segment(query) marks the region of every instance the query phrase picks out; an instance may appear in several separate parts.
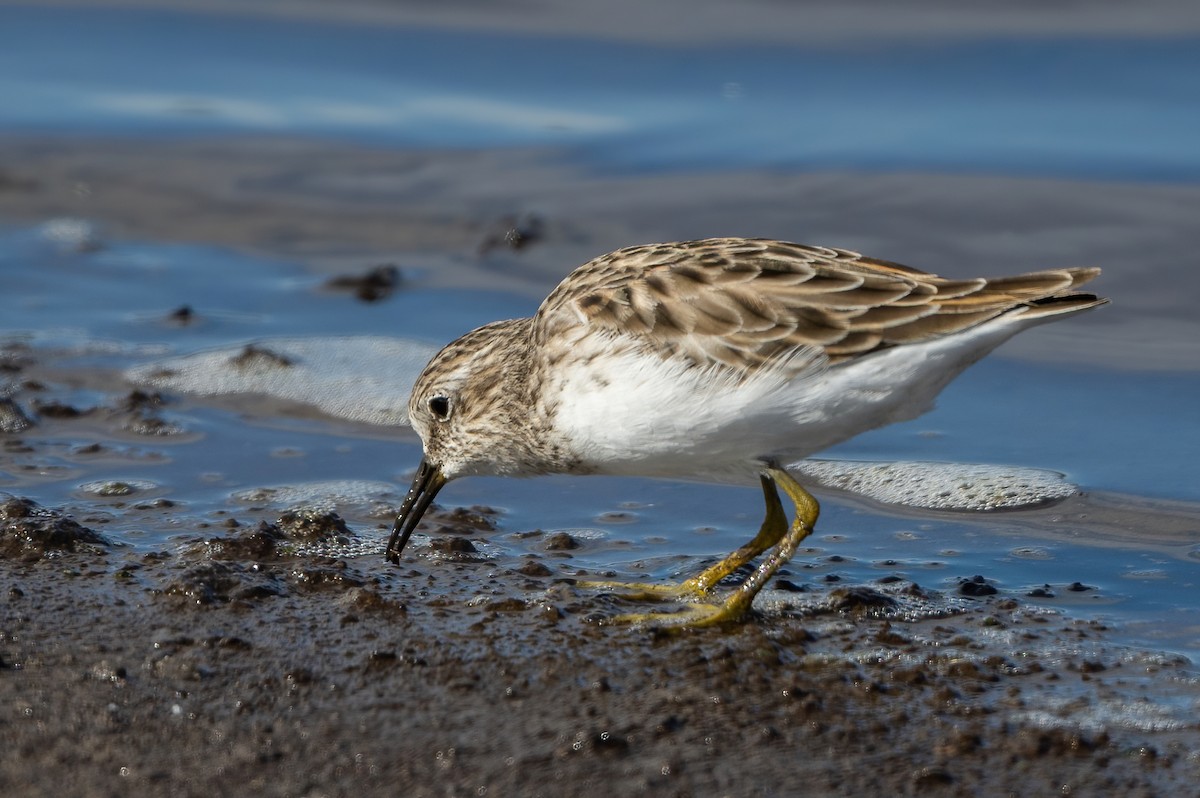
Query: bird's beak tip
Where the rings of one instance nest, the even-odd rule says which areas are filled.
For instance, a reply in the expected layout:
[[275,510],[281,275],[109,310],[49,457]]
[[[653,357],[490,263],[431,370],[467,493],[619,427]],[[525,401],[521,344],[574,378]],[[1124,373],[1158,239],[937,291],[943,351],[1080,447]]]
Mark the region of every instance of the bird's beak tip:
[[417,471],[409,491],[401,506],[389,538],[385,554],[386,560],[395,564],[399,564],[400,556],[409,538],[439,491],[447,482],[440,467],[427,459],[423,459]]

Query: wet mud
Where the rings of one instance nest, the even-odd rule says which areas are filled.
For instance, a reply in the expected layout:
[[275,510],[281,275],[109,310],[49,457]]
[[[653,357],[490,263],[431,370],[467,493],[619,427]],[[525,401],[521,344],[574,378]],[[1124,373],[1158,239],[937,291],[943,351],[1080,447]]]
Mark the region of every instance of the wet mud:
[[299,509],[268,519],[248,511],[172,550],[134,552],[52,509],[11,497],[0,511],[0,777],[5,795],[187,794],[346,795],[563,795],[1000,794],[1017,784],[1027,793],[1156,795],[1187,794],[1200,774],[1194,723],[1105,724],[1103,707],[1133,705],[1148,684],[1195,679],[1187,661],[1104,645],[1105,625],[1042,612],[1012,596],[983,594],[914,619],[896,608],[940,598],[910,581],[883,579],[872,585],[806,585],[804,603],[760,612],[729,628],[675,634],[603,623],[631,606],[614,595],[577,589],[552,560],[561,541],[544,540],[546,555],[491,559],[471,556],[472,541],[493,528],[487,508],[438,511],[430,520],[431,545],[392,568],[379,555],[335,557],[303,553],[313,545],[347,545],[356,535],[338,515]]

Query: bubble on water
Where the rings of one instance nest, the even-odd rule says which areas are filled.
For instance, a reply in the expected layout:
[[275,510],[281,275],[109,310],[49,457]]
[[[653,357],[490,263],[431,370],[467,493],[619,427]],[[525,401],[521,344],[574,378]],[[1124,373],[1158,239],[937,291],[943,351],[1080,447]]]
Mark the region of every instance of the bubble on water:
[[386,482],[365,480],[326,480],[279,486],[264,486],[241,490],[232,493],[229,498],[240,504],[264,505],[279,509],[301,509],[319,512],[333,512],[359,514],[374,518],[384,518],[394,516],[398,510],[400,497],[397,493],[395,485]]
[[1188,728],[1194,725],[1191,719],[1169,704],[1146,701],[1142,703],[1131,702],[1126,699],[1100,699],[1090,705],[1081,707],[1078,699],[1073,697],[1041,696],[1042,708],[1024,712],[1018,711],[1015,716],[1046,728],[1080,729],[1093,733],[1107,732],[1116,727],[1145,732],[1166,732]]
[[416,378],[437,349],[424,343],[374,336],[332,338],[284,338],[164,359],[132,368],[125,375],[133,382],[174,391],[204,395],[262,394],[312,406],[331,416],[378,425],[407,425],[407,400]]
[[60,217],[46,221],[38,227],[38,234],[44,239],[66,250],[71,250],[79,252],[88,252],[100,248],[100,238],[97,227],[94,223],[85,219],[66,217]]
[[1054,554],[1049,550],[1043,547],[1033,546],[1021,546],[1011,550],[1011,554],[1015,557],[1031,560],[1047,560],[1054,559]]
[[126,497],[149,491],[157,490],[159,486],[152,481],[136,479],[128,479],[126,480],[103,480],[87,482],[79,485],[79,490],[84,493],[103,498]]
[[1041,469],[1005,466],[904,461],[892,462],[859,462],[824,460],[807,460],[790,466],[793,470],[822,486],[854,493],[883,503],[932,509],[982,511],[1035,506],[1066,498],[1077,493],[1079,489],[1059,473]]
[[1168,579],[1170,575],[1166,569],[1152,568],[1127,571],[1122,575],[1124,578],[1144,580],[1163,580]]

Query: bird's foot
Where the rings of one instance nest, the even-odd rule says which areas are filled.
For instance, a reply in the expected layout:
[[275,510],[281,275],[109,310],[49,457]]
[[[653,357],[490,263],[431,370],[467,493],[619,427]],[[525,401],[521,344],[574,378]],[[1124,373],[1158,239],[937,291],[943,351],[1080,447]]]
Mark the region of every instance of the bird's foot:
[[702,576],[673,584],[631,583],[608,581],[581,581],[575,584],[580,588],[606,590],[613,598],[628,602],[675,602],[678,606],[671,609],[625,613],[601,619],[600,624],[646,625],[667,631],[711,627],[740,620],[749,608],[754,595],[735,588],[723,602],[718,600]]
[[680,604],[679,609],[671,611],[639,612],[622,614],[601,620],[601,624],[649,625],[655,629],[670,632],[712,627],[734,622],[741,620],[750,606],[750,601],[746,600],[736,591],[722,603],[700,602]]
[[679,583],[669,584],[632,582],[580,580],[575,583],[578,588],[607,591],[618,598],[630,601],[662,601],[703,599],[710,594],[698,579],[694,578]]
[[[615,596],[628,601],[680,601],[679,611],[627,613],[602,621],[608,623],[648,624],[668,630],[711,627],[739,620],[748,612],[755,596],[793,555],[800,543],[811,534],[819,513],[818,502],[783,469],[770,465],[764,472],[761,480],[766,506],[766,516],[755,538],[700,574],[681,583],[668,585],[598,581],[582,581],[575,583],[580,587],[616,591]],[[713,587],[765,551],[766,556],[753,572],[720,603],[712,603]],[[796,516],[789,527],[778,496],[776,484],[782,487],[796,506]]]

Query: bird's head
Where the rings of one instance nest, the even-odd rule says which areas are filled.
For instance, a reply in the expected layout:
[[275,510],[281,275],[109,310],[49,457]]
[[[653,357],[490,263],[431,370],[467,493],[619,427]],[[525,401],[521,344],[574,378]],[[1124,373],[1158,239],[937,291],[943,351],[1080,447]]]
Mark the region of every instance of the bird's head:
[[443,486],[457,477],[485,475],[518,475],[538,472],[531,464],[531,440],[529,403],[527,399],[529,318],[492,323],[469,333],[443,348],[428,364],[416,382],[409,402],[409,421],[422,440],[424,456],[401,508],[387,548],[387,558],[396,563],[409,537]]

